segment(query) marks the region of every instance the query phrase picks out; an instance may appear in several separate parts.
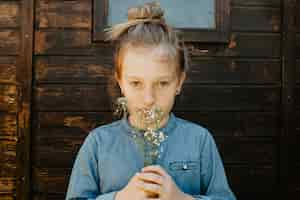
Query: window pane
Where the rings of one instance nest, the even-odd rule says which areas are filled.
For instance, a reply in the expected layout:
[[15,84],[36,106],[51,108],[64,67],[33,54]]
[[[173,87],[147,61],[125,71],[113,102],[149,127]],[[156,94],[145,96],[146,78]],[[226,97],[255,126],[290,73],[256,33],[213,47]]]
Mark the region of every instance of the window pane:
[[[165,11],[165,17],[168,23],[177,28],[188,28],[215,29],[216,25],[215,20],[215,0],[160,0],[160,4]],[[109,0],[108,19],[108,25],[111,25],[125,21],[127,18],[127,12],[128,8],[133,6],[140,5],[146,2],[149,2],[149,0]]]

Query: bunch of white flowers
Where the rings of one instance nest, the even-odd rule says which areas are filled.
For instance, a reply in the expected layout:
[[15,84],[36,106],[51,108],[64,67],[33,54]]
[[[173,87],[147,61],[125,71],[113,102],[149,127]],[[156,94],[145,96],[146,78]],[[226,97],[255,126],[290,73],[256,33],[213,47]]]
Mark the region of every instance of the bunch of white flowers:
[[[144,167],[155,163],[156,159],[160,157],[160,153],[164,151],[160,144],[167,139],[167,135],[166,135],[161,131],[157,131],[160,127],[164,114],[160,108],[156,107],[153,107],[149,109],[140,109],[136,111],[137,116],[139,125],[135,129],[132,134],[133,139],[138,145],[140,150],[143,154],[144,158]],[[127,117],[127,102],[125,97],[122,97],[117,100],[117,108],[114,112],[119,114],[122,113],[123,117]]]

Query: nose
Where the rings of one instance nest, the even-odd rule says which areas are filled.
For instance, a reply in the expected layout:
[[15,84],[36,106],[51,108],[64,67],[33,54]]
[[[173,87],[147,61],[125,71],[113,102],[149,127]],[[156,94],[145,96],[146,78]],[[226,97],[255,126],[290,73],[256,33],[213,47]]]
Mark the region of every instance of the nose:
[[153,105],[155,101],[155,96],[154,91],[152,87],[148,87],[150,88],[146,88],[144,91],[144,95],[143,98],[145,107],[149,107]]

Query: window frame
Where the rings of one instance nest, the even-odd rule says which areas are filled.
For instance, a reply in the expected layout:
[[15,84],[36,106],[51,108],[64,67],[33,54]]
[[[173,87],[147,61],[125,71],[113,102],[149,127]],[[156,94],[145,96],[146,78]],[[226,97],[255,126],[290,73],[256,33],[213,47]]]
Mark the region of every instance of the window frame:
[[[182,34],[184,41],[189,42],[194,42],[217,43],[227,43],[229,40],[230,13],[230,0],[215,0],[216,10],[215,14],[216,20],[216,28],[212,29],[196,28],[177,28]],[[107,24],[108,8],[109,0],[94,0],[93,11],[93,29],[92,34],[94,42],[99,42],[104,41],[104,31],[103,33],[104,28],[108,27]]]

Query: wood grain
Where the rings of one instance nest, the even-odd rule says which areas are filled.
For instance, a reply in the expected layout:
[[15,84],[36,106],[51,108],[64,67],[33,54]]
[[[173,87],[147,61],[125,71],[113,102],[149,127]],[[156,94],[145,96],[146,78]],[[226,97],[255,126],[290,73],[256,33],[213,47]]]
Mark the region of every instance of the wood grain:
[[91,7],[92,1],[88,0],[61,1],[57,1],[39,0],[37,1],[36,16],[36,21],[37,29],[44,28],[86,28],[91,29]]

